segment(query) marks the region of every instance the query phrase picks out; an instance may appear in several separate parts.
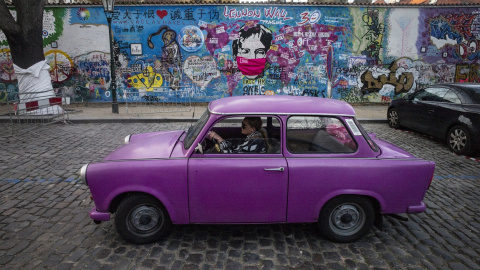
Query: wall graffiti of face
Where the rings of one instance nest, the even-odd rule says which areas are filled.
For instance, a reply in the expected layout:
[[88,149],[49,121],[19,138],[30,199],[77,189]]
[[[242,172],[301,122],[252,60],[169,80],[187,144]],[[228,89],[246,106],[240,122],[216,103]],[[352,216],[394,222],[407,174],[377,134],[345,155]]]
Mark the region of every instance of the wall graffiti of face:
[[239,49],[237,55],[243,57],[247,59],[253,59],[266,58],[266,55],[267,49],[260,40],[260,34],[255,34],[243,40],[240,44]]
[[250,27],[243,26],[239,32],[239,38],[232,43],[232,49],[234,58],[241,73],[250,79],[254,79],[263,75],[263,72],[265,68],[267,51],[269,50],[273,37],[272,33],[269,29],[262,25],[257,25],[254,27]]

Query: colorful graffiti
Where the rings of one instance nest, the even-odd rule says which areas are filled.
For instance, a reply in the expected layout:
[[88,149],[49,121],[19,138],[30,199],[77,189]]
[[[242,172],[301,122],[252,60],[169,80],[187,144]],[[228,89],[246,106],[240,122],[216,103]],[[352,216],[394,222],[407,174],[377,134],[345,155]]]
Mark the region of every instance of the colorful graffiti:
[[[137,6],[117,6],[113,17],[114,49],[113,62],[116,68],[118,96],[119,101],[167,101],[172,97],[192,98],[193,102],[205,102],[226,96],[249,95],[296,95],[333,98],[353,102],[388,102],[427,85],[443,82],[480,82],[480,8],[427,8],[315,6],[205,5],[179,6]],[[101,7],[75,7],[77,8],[54,7],[46,9],[44,21],[44,37],[45,53],[54,87],[70,95],[77,102],[107,102],[111,100],[110,85],[110,52],[107,23]],[[16,94],[16,79],[6,40],[0,32],[0,102]],[[155,100],[145,100],[154,95]]]

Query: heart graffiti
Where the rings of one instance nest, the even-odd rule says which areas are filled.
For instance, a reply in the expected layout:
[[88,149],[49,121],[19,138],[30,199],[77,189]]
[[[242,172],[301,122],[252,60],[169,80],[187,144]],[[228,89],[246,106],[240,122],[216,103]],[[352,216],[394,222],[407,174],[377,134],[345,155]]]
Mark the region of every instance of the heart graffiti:
[[217,64],[212,56],[205,56],[201,58],[195,55],[189,57],[185,60],[183,68],[185,73],[192,81],[192,82],[201,87],[202,91],[209,84],[212,79],[220,77],[220,72],[217,68]]
[[169,14],[168,13],[166,10],[157,10],[156,12],[157,16],[158,16],[162,19]]

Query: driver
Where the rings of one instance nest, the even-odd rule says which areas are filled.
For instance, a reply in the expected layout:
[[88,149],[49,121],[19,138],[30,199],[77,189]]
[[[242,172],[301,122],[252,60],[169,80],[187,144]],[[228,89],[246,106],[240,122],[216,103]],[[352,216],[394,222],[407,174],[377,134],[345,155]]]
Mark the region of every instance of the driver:
[[224,140],[223,138],[213,131],[210,131],[208,135],[206,139],[215,140],[218,146],[217,152],[226,153],[267,153],[267,146],[266,142],[267,136],[265,129],[262,128],[262,121],[260,117],[245,117],[242,122],[242,128],[241,130],[242,134],[247,136],[243,142],[236,143],[229,140]]

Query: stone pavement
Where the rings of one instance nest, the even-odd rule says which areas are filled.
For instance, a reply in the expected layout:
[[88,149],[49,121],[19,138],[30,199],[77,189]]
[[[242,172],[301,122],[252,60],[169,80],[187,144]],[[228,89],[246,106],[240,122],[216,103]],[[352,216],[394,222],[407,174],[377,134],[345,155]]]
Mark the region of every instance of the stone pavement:
[[[424,199],[428,207],[425,213],[403,216],[411,219],[406,222],[386,216],[382,227],[373,229],[365,238],[351,244],[338,244],[322,239],[313,224],[242,225],[191,225],[173,226],[171,233],[158,243],[140,246],[129,244],[119,237],[111,220],[96,226],[87,215],[93,205],[88,188],[78,181],[78,171],[84,163],[100,161],[104,156],[122,144],[124,136],[134,133],[187,128],[191,123],[159,121],[155,123],[132,123],[82,123],[50,125],[9,138],[1,138],[0,159],[0,269],[231,269],[480,269],[480,208],[477,203],[480,196],[480,162],[452,154],[442,143],[419,134],[391,129],[384,123],[367,123],[363,125],[367,131],[376,133],[379,138],[387,140],[422,158],[435,161],[437,165],[434,180]],[[0,129],[5,129],[8,123],[0,123]]]

